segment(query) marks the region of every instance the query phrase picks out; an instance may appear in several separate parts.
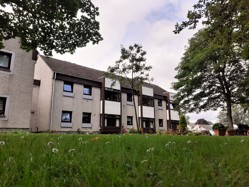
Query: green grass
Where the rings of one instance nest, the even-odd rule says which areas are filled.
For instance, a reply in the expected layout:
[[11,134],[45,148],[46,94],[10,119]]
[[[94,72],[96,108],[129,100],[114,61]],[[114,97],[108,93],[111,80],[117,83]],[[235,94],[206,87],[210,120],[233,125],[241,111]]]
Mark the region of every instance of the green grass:
[[16,134],[10,133],[8,134],[0,134],[0,186],[95,186],[185,186],[248,186],[249,180],[249,137],[220,137],[198,136],[179,136],[157,135],[72,135],[50,134],[36,134],[22,133]]

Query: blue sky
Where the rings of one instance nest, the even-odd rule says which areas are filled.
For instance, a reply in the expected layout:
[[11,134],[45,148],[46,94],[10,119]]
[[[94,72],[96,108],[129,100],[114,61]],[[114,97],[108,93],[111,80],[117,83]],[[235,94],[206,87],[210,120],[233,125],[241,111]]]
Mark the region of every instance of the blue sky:
[[[156,84],[169,91],[173,91],[171,88],[171,83],[175,81],[174,77],[176,73],[175,68],[178,64],[188,43],[188,39],[197,31],[184,30],[181,34],[177,35],[173,34],[174,26],[176,23],[186,19],[187,11],[191,9],[196,0],[113,0],[107,0],[103,1],[97,0],[93,0],[94,4],[100,8],[100,16],[97,18],[100,23],[101,28],[100,31],[104,39],[104,40],[97,45],[88,45],[84,48],[77,49],[76,53],[72,55],[68,54],[60,55],[55,53],[54,57],[60,59],[65,60],[85,66],[102,70],[107,70],[107,67],[113,65],[120,55],[120,45],[124,45],[126,47],[135,43],[138,43],[142,45],[144,50],[147,51],[147,64],[152,66],[152,70],[150,74],[154,79],[153,83]],[[190,116],[190,121],[195,121],[199,118],[204,118],[211,121],[215,121],[216,117],[216,113],[202,113],[197,115],[192,113]]]

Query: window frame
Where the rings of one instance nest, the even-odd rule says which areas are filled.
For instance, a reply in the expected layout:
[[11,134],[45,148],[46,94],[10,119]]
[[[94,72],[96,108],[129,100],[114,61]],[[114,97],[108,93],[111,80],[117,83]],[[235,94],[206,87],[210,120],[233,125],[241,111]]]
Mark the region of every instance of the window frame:
[[[85,124],[91,124],[91,113],[87,112],[83,112],[82,115],[82,123]],[[88,120],[86,121],[84,121],[84,114],[89,116],[87,116],[88,118]]]
[[[127,122],[127,126],[133,126],[133,116],[127,116]],[[131,119],[130,123],[131,121],[131,124],[128,123],[130,121],[128,119],[130,118]]]
[[[92,96],[92,86],[86,85],[84,85],[83,88],[83,95]],[[89,94],[87,93],[85,93],[85,89],[88,89],[89,90]]]
[[161,107],[162,107],[163,100],[162,99],[158,99],[158,106]]
[[[153,107],[154,107],[154,98],[150,97],[144,97],[143,95],[142,100],[142,106]],[[148,101],[150,102],[147,102]]]
[[[121,93],[116,91],[109,90],[105,90],[105,100],[110,101],[117,102],[121,102]],[[115,98],[112,96],[116,95],[118,97],[116,99],[112,99]],[[108,100],[108,95],[106,94],[110,93],[110,97]]]
[[4,101],[3,102],[3,108],[1,113],[1,109],[0,112],[0,118],[2,118],[6,117],[6,111],[7,105],[6,107],[7,103],[7,97],[4,97],[0,96],[0,100]]
[[129,103],[133,102],[133,98],[132,93],[127,93],[127,102],[131,102]]
[[[64,81],[63,88],[63,92],[72,93],[73,93],[73,87],[74,83],[66,81]],[[69,91],[65,89],[65,85],[67,85],[71,86],[71,91]]]
[[[61,116],[61,123],[72,123],[72,111],[64,111],[63,109]],[[69,121],[67,121],[63,120],[63,113],[68,113],[70,117]]]
[[[159,119],[159,126],[160,128],[164,127],[163,124],[163,119]],[[160,124],[160,122],[161,122],[161,123]]]
[[14,61],[15,55],[16,54],[10,51],[4,50],[0,50],[0,54],[9,56],[9,58],[8,67],[0,66],[0,71],[6,72],[7,73],[12,72]]

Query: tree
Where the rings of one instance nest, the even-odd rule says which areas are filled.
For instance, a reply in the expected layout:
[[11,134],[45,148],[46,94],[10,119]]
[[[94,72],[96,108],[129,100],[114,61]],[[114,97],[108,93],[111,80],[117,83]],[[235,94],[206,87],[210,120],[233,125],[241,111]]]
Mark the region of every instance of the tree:
[[203,119],[199,119],[194,123],[197,124],[209,125],[209,122],[207,120]]
[[233,128],[232,112],[231,108],[233,104],[239,102],[237,91],[238,85],[245,76],[245,67],[243,63],[240,59],[237,54],[230,45],[226,46],[221,45],[218,39],[212,36],[216,33],[209,32],[209,29],[202,29],[194,37],[189,40],[189,46],[185,52],[178,67],[176,68],[177,72],[176,78],[177,82],[173,83],[173,88],[178,92],[175,96],[175,102],[179,104],[178,108],[185,112],[197,112],[209,110],[215,110],[219,107],[226,111],[229,127],[229,128]]
[[185,116],[183,115],[180,116],[179,125],[179,129],[184,132],[185,131],[187,126],[187,122]]
[[[74,53],[77,47],[84,47],[87,43],[91,42],[95,44],[102,40],[102,38],[99,32],[99,23],[95,17],[99,15],[98,8],[94,6],[90,0],[39,0],[35,1],[9,0],[0,1],[0,7],[5,8],[0,10],[0,48],[3,48],[3,40],[7,40],[16,37],[20,38],[21,47],[26,50],[33,50],[37,48],[41,50],[47,55],[52,55],[52,51],[54,51],[62,54],[67,52]],[[6,6],[12,7],[10,11],[7,11]]]
[[[187,16],[188,20],[181,23],[181,24],[177,23],[175,27],[174,33],[180,33],[183,29],[187,28],[191,29],[195,29],[200,20],[202,24],[209,28],[213,32],[217,32],[213,37],[222,41],[222,44],[226,46],[227,42],[232,45],[238,51],[241,58],[244,59],[249,59],[249,26],[248,22],[249,18],[249,5],[247,0],[199,0],[193,7],[195,8],[188,12]],[[219,32],[220,28],[224,28],[223,32]],[[232,40],[232,42],[228,41]]]
[[[225,51],[231,51],[237,57],[239,64],[243,60],[248,61],[249,57],[249,26],[248,22],[249,18],[249,5],[247,0],[199,0],[194,6],[193,10],[188,12],[187,16],[188,20],[181,23],[182,24],[177,23],[175,27],[174,33],[180,33],[183,29],[187,28],[191,29],[195,29],[200,20],[212,37],[215,42]],[[249,94],[248,89],[249,91],[249,68],[246,67],[247,71],[247,75],[244,76],[240,84],[235,85],[238,87],[237,95],[240,94],[240,103],[243,103],[244,106],[249,109],[249,102],[248,98]],[[223,55],[222,53],[219,55]]]
[[[233,105],[232,107],[233,119],[233,123],[238,125],[239,124],[249,124],[249,112],[244,110],[244,107],[240,105],[236,104],[238,105]],[[220,111],[218,115],[219,122],[223,124],[228,125],[228,122],[226,117],[226,113],[224,111]]]
[[135,101],[135,96],[134,98],[135,91],[139,91],[143,83],[150,80],[149,76],[149,72],[152,68],[151,66],[147,66],[146,64],[146,60],[145,56],[147,52],[143,50],[141,45],[137,44],[133,44],[135,45],[130,45],[127,49],[122,46],[121,47],[121,55],[119,60],[115,62],[115,66],[109,66],[108,69],[108,76],[115,80],[113,81],[118,80],[122,83],[128,84],[130,88],[132,93],[133,103],[135,114],[137,129],[139,132],[140,130],[140,124],[139,126],[137,111]]

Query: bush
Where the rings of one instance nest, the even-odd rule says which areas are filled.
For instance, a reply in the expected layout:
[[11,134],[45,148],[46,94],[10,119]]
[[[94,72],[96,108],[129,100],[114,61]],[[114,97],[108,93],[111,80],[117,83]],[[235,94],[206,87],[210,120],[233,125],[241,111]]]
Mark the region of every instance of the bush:
[[226,130],[226,127],[221,123],[215,123],[212,128],[214,130]]

